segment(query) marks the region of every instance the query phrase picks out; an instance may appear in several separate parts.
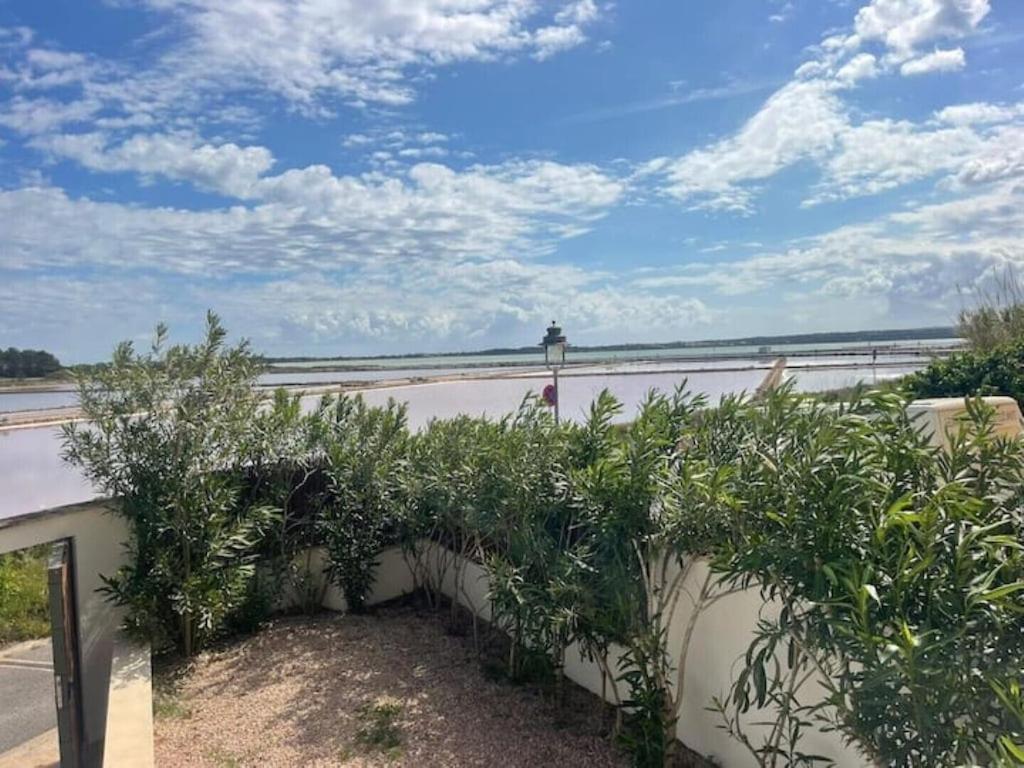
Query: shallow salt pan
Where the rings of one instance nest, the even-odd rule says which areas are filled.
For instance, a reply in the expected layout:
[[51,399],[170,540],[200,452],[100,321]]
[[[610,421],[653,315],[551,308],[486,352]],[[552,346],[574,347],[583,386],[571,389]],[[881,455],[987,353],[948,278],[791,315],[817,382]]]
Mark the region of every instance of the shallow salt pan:
[[[0,519],[90,499],[96,495],[78,472],[60,459],[60,431],[55,427],[0,431]],[[547,382],[547,377],[451,381],[366,390],[362,394],[370,404],[382,404],[391,398],[408,404],[410,428],[419,430],[433,418],[446,418],[462,413],[495,417],[513,411],[529,392],[538,393]],[[632,418],[650,389],[670,392],[686,378],[689,391],[703,393],[714,401],[727,392],[753,391],[766,374],[763,369],[734,371],[709,370],[688,375],[657,373],[638,375],[601,374],[565,377],[560,380],[562,418],[581,420],[591,402],[602,389],[607,388],[624,404],[622,419]],[[861,381],[872,381],[873,371],[868,367],[857,369],[802,371],[791,372],[798,388],[810,391],[849,386]],[[913,368],[902,369],[878,369],[879,378],[898,375]],[[318,398],[308,397],[304,403],[311,408]]]

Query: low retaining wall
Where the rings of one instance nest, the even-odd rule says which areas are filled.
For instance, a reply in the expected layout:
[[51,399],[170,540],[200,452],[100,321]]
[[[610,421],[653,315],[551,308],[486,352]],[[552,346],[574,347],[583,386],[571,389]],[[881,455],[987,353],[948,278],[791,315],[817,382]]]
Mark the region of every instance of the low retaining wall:
[[[69,538],[73,543],[75,591],[81,661],[81,680],[85,768],[104,766],[136,766],[143,768],[153,765],[152,724],[149,649],[129,643],[120,631],[123,613],[96,590],[103,585],[99,574],[111,574],[123,564],[128,531],[122,519],[110,513],[102,501],[53,509],[0,521],[0,554]],[[122,760],[127,753],[131,755],[131,761]]]
[[[74,541],[76,562],[76,591],[80,628],[86,766],[153,765],[149,651],[126,644],[118,629],[122,613],[95,591],[102,583],[98,575],[115,571],[123,562],[128,531],[121,519],[109,513],[102,502],[68,507],[0,522],[0,554],[69,537]],[[713,696],[725,695],[749,644],[758,618],[777,607],[764,603],[757,589],[749,589],[723,598],[699,615],[686,662],[685,692],[676,736],[689,747],[727,766],[754,766],[754,761],[746,749],[722,730],[719,715],[706,710]],[[379,552],[375,582],[367,603],[380,603],[410,593],[427,578],[446,595],[488,622],[491,618],[488,578],[484,567],[434,543],[423,542],[418,559],[409,558],[397,547]],[[682,584],[683,594],[669,632],[672,661],[678,667],[678,652],[693,609],[686,593],[696,594],[708,573],[707,562],[696,561]],[[840,768],[860,768],[868,764],[834,734],[809,731],[801,744],[803,750],[832,757]],[[323,607],[343,612],[347,607],[342,593],[324,578],[325,554],[316,548],[300,559],[310,578],[324,592]],[[575,644],[567,651],[565,673],[570,679],[599,696],[603,692],[600,666],[585,659]],[[753,711],[747,716],[748,734],[758,743],[760,713]],[[613,649],[608,665],[616,671],[620,650]],[[614,702],[613,681],[606,681],[608,701]],[[295,595],[284,597],[282,607],[295,602]]]
[[[390,547],[378,553],[374,582],[366,601],[368,605],[383,603],[413,592],[416,587],[411,566],[405,559],[400,547]],[[293,562],[300,571],[306,571],[305,576],[309,581],[312,593],[323,593],[322,607],[329,610],[343,612],[349,609],[341,590],[326,578],[325,571],[327,562],[325,550],[318,547],[304,552]],[[287,585],[276,606],[278,610],[295,609],[303,604],[302,598]]]
[[[729,767],[756,765],[746,748],[723,731],[719,713],[706,711],[714,696],[724,696],[741,665],[758,620],[779,607],[764,603],[758,589],[752,588],[723,597],[698,616],[686,661],[685,692],[676,731],[678,738],[690,748]],[[487,622],[491,619],[488,576],[482,565],[458,557],[456,553],[431,543],[423,543],[418,561],[413,562],[393,547],[380,553],[375,586],[368,603],[378,603],[410,592],[427,577],[448,597],[457,601]],[[686,594],[697,594],[709,572],[708,562],[700,560],[694,563],[682,584],[684,590],[669,630],[669,647],[673,665],[678,668],[684,632],[693,611]],[[809,730],[800,742],[802,751],[831,757],[839,768],[861,768],[869,764],[854,750],[844,745],[838,734]],[[565,676],[598,696],[602,695],[602,677],[599,665],[586,659],[576,644],[567,648]],[[753,709],[744,719],[748,736],[756,745],[769,728],[755,724],[766,716]],[[323,604],[330,609],[344,610],[344,600],[332,586]],[[622,649],[613,649],[608,664],[615,674]],[[613,681],[606,681],[606,699],[614,703]],[[810,697],[816,692],[813,681],[804,689]],[[457,589],[455,570],[459,570],[461,586]],[[619,697],[624,699],[627,691],[619,690]],[[676,574],[668,572],[669,581]]]

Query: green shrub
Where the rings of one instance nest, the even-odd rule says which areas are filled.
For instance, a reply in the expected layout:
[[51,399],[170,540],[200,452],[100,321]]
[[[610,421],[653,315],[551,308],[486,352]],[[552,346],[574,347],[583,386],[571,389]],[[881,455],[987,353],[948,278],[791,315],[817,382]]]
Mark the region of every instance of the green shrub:
[[0,555],[0,646],[10,643],[45,637],[50,630],[48,602],[47,561],[48,548],[44,546]]
[[[1024,488],[1024,453],[1020,444],[992,437],[993,413],[977,402],[971,404],[970,419],[947,455],[931,447],[906,416],[906,400],[892,395],[868,395],[839,407],[826,406],[784,391],[760,407],[746,409],[735,455],[728,460],[735,471],[734,503],[721,509],[727,534],[714,552],[715,566],[732,584],[760,586],[764,597],[782,605],[779,614],[763,616],[729,700],[716,702],[729,729],[764,766],[820,764],[821,758],[801,752],[801,735],[815,723],[835,729],[877,765],[912,766],[1015,764],[1024,740],[1019,688],[1024,657],[1024,550],[1020,505]],[[739,716],[752,708],[767,708],[771,729],[762,741],[748,737]],[[827,701],[819,705],[817,683],[824,686]]]
[[975,306],[963,309],[959,314],[957,328],[958,335],[967,341],[971,348],[977,351],[989,351],[999,347],[1024,341],[1024,291],[1013,269],[1007,269],[1003,275],[997,277],[993,288],[977,290],[975,294]]
[[377,554],[385,546],[396,541],[402,488],[402,475],[406,464],[408,433],[406,426],[406,407],[390,400],[385,407],[368,407],[360,396],[348,397],[343,395],[333,400],[328,397],[322,401],[320,411],[324,420],[323,443],[323,470],[327,480],[327,488],[320,501],[318,527],[327,553],[329,578],[342,589],[349,609],[361,613],[372,588]]
[[100,492],[115,498],[115,509],[129,524],[129,562],[116,573],[103,576],[108,597],[127,609],[126,628],[149,641],[157,651],[174,648],[189,656],[224,629],[228,617],[246,601],[254,575],[257,549],[279,514],[250,493],[249,473],[258,462],[257,452],[265,445],[263,395],[254,385],[262,367],[244,342],[229,348],[225,346],[226,333],[215,315],[209,314],[205,341],[195,346],[166,346],[166,329],[159,326],[151,352],[138,355],[129,341],[118,346],[109,365],[80,374],[77,379],[79,400],[87,425],[71,424],[63,428],[65,459],[79,467]]
[[983,350],[972,350],[956,353],[945,359],[935,361],[923,370],[905,377],[902,381],[903,390],[913,398],[944,397],[966,397],[996,395],[1005,395],[1015,399],[1024,406],[1024,341]]
[[[904,392],[858,392],[830,404],[783,387],[758,401],[726,396],[714,407],[683,392],[649,395],[630,424],[614,425],[622,408],[607,392],[597,397],[584,424],[557,424],[532,398],[503,420],[463,417],[436,421],[411,437],[402,406],[369,407],[359,398],[327,398],[307,417],[283,394],[268,405],[252,387],[258,367],[245,346],[225,350],[220,326],[212,316],[206,342],[196,347],[156,348],[145,357],[123,344],[110,364],[80,379],[81,402],[92,425],[65,429],[65,455],[116,501],[131,528],[131,563],[106,579],[111,597],[128,608],[129,625],[155,642],[190,653],[225,628],[256,626],[271,601],[255,578],[258,557],[281,560],[316,543],[327,548],[329,575],[355,611],[366,605],[380,548],[401,541],[411,555],[423,538],[462,556],[437,561],[444,573],[416,572],[434,592],[443,578],[454,585],[453,617],[466,596],[464,563],[474,560],[488,570],[493,621],[511,636],[508,675],[521,678],[524,658],[542,659],[560,684],[566,649],[574,641],[599,665],[604,682],[618,676],[629,696],[620,705],[621,734],[640,766],[660,766],[674,761],[676,723],[685,692],[687,650],[701,612],[733,591],[755,587],[782,610],[764,614],[727,697],[712,702],[727,728],[763,767],[827,762],[802,750],[802,735],[815,725],[834,729],[876,764],[912,768],[940,765],[1002,765],[1024,761],[1024,609],[1024,522],[1024,448],[991,436],[992,412],[972,400],[971,417],[947,454],[931,447],[907,417]],[[1024,395],[1024,344],[957,355],[909,378],[903,387],[911,396]],[[396,710],[392,705],[365,708],[362,742],[397,747]],[[686,582],[689,617],[676,647],[669,647],[669,631],[684,585],[700,556],[714,565],[701,584]],[[767,736],[748,736],[746,715],[768,721]],[[609,651],[615,644],[626,649],[618,671],[609,669]]]

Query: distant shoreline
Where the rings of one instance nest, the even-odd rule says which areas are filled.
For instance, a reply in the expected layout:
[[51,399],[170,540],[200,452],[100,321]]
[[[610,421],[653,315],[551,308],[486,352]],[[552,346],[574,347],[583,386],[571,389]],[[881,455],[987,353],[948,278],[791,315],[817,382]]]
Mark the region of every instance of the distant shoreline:
[[[500,356],[492,352],[362,358],[310,358],[266,359],[270,371],[276,373],[317,373],[355,371],[386,371],[401,370],[407,367],[424,370],[455,368],[461,369],[539,367],[543,366],[539,351],[528,347],[525,351],[512,351],[501,354],[510,356],[514,355],[533,354],[538,358],[534,363],[517,360],[485,360],[458,362],[460,358]],[[872,348],[829,348],[798,350],[777,349],[768,344],[763,352],[739,351],[700,355],[668,355],[664,354],[633,358],[613,357],[578,360],[567,362],[567,367],[647,361],[693,363],[744,359],[772,359],[784,353],[787,357],[855,356],[870,353],[871,349],[876,349],[880,355],[947,355],[959,348],[952,345],[918,346],[900,346],[900,339],[888,344],[880,342]],[[664,351],[683,348],[675,347],[639,346],[634,349],[618,349],[586,347],[571,347],[570,354],[604,352],[642,352],[648,350]],[[376,364],[372,361],[409,361],[409,366]],[[943,336],[932,339],[914,338],[910,341],[946,340],[954,337]],[[444,358],[444,362],[417,362]],[[689,347],[685,349],[703,349],[712,347]]]
[[[955,328],[943,326],[908,329],[890,329],[874,331],[828,332],[688,341],[678,341],[663,343],[627,343],[607,345],[571,345],[575,352],[629,352],[649,350],[686,350],[721,347],[798,345],[802,344],[889,343],[905,341],[922,341],[943,340],[959,338]],[[264,357],[265,362],[277,366],[283,363],[307,363],[321,361],[385,361],[486,356],[506,356],[536,353],[540,344],[513,348],[493,348],[470,351],[406,353],[402,354],[358,356],[351,355]]]

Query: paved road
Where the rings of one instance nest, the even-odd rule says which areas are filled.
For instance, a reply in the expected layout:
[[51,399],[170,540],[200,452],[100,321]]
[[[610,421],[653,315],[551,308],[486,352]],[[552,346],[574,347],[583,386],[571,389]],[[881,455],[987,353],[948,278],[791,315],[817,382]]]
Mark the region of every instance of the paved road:
[[0,755],[18,745],[56,727],[56,718],[51,646],[49,639],[16,645],[0,651]]

